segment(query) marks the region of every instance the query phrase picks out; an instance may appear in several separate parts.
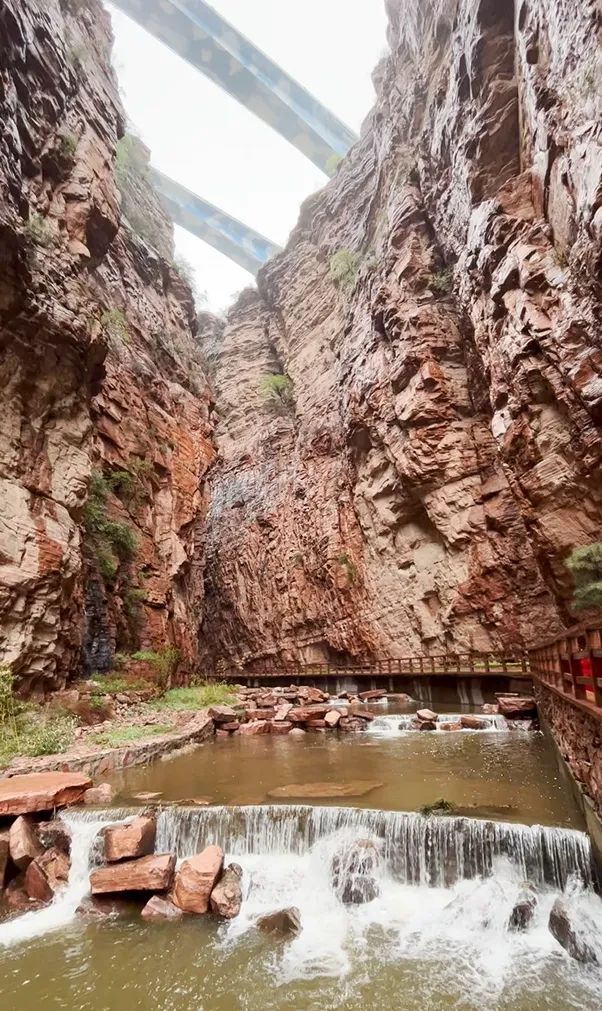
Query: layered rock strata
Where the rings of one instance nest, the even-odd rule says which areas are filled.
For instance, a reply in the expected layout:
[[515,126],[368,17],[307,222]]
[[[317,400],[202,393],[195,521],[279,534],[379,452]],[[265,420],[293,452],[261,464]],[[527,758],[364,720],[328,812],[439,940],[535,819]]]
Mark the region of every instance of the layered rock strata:
[[571,547],[598,539],[602,518],[600,472],[602,393],[600,335],[600,270],[602,263],[602,101],[599,6],[591,2],[568,4],[560,0],[388,0],[390,53],[374,74],[379,98],[357,144],[326,188],[307,201],[287,249],[262,270],[257,291],[240,296],[212,357],[218,408],[219,466],[214,472],[209,520],[204,644],[215,667],[420,653],[447,649],[514,650],[551,636],[571,620],[567,607],[571,587],[563,562]]
[[[11,664],[24,692],[35,693],[63,686],[69,676],[112,668],[115,652],[151,651],[166,659],[162,673],[172,677],[196,667],[197,633],[203,597],[204,476],[214,454],[210,439],[209,395],[195,338],[197,323],[190,288],[171,263],[172,229],[147,182],[143,151],[121,140],[125,121],[110,60],[110,18],[98,0],[51,0],[44,4],[4,0],[0,7],[0,122],[0,382],[2,401],[0,432],[0,663]],[[117,174],[127,199],[122,210]]]

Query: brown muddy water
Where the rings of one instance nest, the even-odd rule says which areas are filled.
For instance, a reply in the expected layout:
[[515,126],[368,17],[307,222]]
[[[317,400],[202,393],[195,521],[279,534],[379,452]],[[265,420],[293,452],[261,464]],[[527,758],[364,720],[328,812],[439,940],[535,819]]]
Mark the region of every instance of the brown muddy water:
[[[0,1008],[9,1011],[64,1009],[71,1011],[326,1011],[330,1009],[430,1011],[601,1011],[602,971],[573,962],[547,930],[549,911],[560,895],[578,922],[602,932],[602,903],[592,888],[588,842],[572,803],[557,776],[553,753],[544,737],[497,729],[481,732],[423,734],[399,732],[394,712],[383,707],[381,720],[365,735],[311,734],[301,741],[264,737],[211,742],[188,755],[115,777],[124,806],[138,790],[161,791],[166,801],[206,797],[221,807],[167,807],[159,816],[157,849],[185,857],[211,842],[219,842],[244,869],[244,900],[240,917],[226,925],[208,916],[165,925],[145,925],[134,906],[119,917],[102,923],[82,923],[75,915],[95,859],[94,839],[101,825],[130,816],[127,810],[70,812],[64,816],[74,830],[73,865],[67,893],[48,909],[0,925]],[[377,898],[363,906],[343,906],[332,887],[331,860],[344,840],[374,838],[381,848]],[[362,797],[299,803],[270,801],[269,791],[292,783],[347,782],[360,779],[383,783]],[[253,924],[260,914],[290,905],[299,907],[303,931],[293,942],[280,944],[260,934]],[[520,885],[526,877],[535,884],[539,899],[535,919],[524,934],[509,933],[506,925]],[[412,812],[442,796],[479,817],[428,818]]]

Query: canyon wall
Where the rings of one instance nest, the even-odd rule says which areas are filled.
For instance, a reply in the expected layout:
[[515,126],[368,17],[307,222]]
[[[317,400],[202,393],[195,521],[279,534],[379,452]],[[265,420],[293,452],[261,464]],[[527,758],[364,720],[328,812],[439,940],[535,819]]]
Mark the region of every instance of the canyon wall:
[[124,119],[110,57],[112,43],[109,17],[98,0],[0,0],[0,663],[11,665],[23,691],[32,694],[61,686],[70,678],[112,668],[115,652],[151,651],[163,673],[184,675],[197,666],[197,633],[203,602],[203,535],[207,501],[204,476],[214,456],[209,419],[210,395],[200,362],[195,309],[189,287],[172,264],[172,229],[146,180],[145,150],[122,140]]
[[208,666],[409,654],[453,648],[513,650],[549,638],[573,621],[567,605],[571,587],[563,562],[571,547],[599,539],[601,526],[600,429],[602,403],[600,305],[602,254],[602,115],[601,18],[599,4],[585,0],[388,0],[390,52],[374,73],[378,99],[357,143],[325,190],[307,200],[287,248],[261,271],[257,292],[244,292],[229,316],[225,331],[206,347],[214,373],[219,461],[212,474],[207,536],[206,601],[202,643]]

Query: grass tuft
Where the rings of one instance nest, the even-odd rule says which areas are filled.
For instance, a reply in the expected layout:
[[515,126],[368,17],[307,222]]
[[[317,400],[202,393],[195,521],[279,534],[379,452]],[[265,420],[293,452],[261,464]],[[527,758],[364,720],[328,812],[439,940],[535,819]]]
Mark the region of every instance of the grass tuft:
[[146,738],[158,736],[172,732],[175,728],[170,724],[158,724],[156,725],[142,727],[138,726],[117,728],[112,730],[89,735],[86,740],[90,743],[97,745],[116,747],[120,745],[145,739]]
[[208,683],[186,688],[176,688],[172,689],[150,703],[154,709],[193,710],[202,709],[212,705],[221,704],[227,704],[233,700],[235,692],[232,686],[222,683],[209,684]]

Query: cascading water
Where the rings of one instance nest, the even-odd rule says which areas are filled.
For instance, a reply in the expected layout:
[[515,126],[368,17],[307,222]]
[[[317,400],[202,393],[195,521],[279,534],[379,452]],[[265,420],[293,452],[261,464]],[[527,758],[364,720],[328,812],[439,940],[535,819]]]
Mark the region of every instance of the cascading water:
[[97,837],[102,828],[131,817],[131,812],[115,810],[107,812],[79,812],[63,813],[62,818],[72,834],[70,873],[66,887],[58,894],[50,905],[38,911],[33,911],[0,923],[0,946],[8,946],[31,939],[64,926],[72,920],[79,905],[89,891],[89,873],[95,862]]
[[[417,728],[413,725],[416,718],[414,714],[403,714],[401,715],[385,715],[377,717],[370,723],[367,732],[376,736],[391,737],[410,732],[419,732]],[[479,730],[464,728],[460,731],[455,731],[452,733],[477,733],[509,731],[508,723],[504,716],[478,713],[477,717],[484,726]],[[463,714],[439,714],[434,732],[446,734],[450,732],[442,730],[442,724],[459,724]]]

